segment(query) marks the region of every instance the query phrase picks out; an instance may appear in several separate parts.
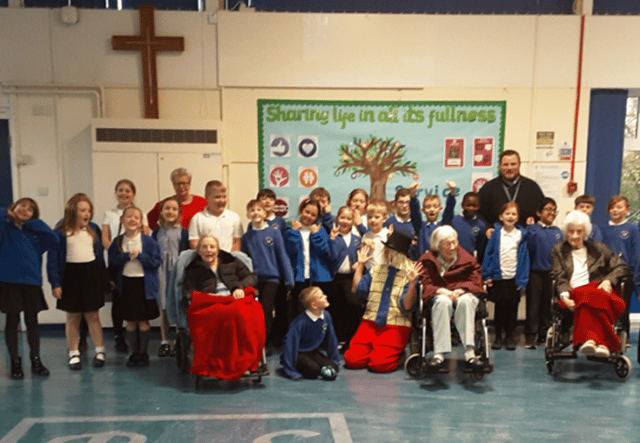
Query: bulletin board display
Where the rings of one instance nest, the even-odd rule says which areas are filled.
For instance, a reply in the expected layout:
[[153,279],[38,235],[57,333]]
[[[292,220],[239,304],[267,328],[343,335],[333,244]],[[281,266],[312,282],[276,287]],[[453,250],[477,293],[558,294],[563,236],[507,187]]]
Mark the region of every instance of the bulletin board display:
[[506,101],[323,101],[259,99],[258,103],[259,183],[262,188],[272,188],[278,197],[276,212],[286,218],[295,217],[298,205],[315,187],[323,187],[331,193],[333,209],[343,205],[350,191],[356,188],[365,188],[371,200],[393,200],[396,191],[416,181],[421,182],[418,199],[433,193],[445,198],[448,192],[445,180],[455,181],[460,193],[476,190],[497,174],[497,158],[504,148]]

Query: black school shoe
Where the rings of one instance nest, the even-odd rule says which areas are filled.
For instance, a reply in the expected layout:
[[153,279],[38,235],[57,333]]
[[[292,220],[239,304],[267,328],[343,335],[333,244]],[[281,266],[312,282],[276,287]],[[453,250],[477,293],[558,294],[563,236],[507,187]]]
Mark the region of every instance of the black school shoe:
[[123,336],[121,335],[117,335],[114,337],[115,341],[115,350],[120,353],[127,353],[129,352],[129,348]]
[[149,359],[149,355],[146,353],[137,354],[139,355],[139,358],[137,364],[140,367],[149,367],[150,363]]
[[39,356],[37,356],[32,358],[32,363],[31,370],[32,374],[43,377],[48,377],[50,374],[49,370],[43,365],[41,361]]
[[140,357],[140,354],[136,353],[132,353],[129,357],[127,363],[126,361],[126,366],[129,368],[134,368],[138,366],[138,362]]
[[496,336],[493,343],[491,347],[494,350],[498,350],[502,348],[503,344],[502,338],[498,336]]
[[170,344],[166,343],[163,344],[162,343],[158,351],[158,357],[167,357],[171,356],[171,348]]
[[18,356],[17,360],[11,360],[11,379],[18,380],[22,380],[24,377],[24,373],[22,369],[21,362],[21,358],[19,357]]

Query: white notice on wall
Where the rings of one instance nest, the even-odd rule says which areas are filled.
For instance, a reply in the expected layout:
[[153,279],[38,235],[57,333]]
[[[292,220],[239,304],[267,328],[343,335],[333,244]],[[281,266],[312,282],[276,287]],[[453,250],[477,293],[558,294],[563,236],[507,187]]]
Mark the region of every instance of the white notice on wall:
[[533,180],[535,180],[541,188],[545,196],[553,198],[557,203],[562,196],[567,182],[569,178],[569,165],[565,163],[542,163],[533,165]]

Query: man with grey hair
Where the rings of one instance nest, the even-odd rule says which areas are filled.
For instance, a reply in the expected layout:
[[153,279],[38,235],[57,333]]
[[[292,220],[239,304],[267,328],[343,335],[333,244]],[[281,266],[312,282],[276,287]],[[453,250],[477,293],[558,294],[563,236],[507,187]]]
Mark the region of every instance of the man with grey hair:
[[[192,175],[184,168],[177,168],[171,172],[170,176],[175,192],[174,197],[178,200],[181,206],[181,226],[188,229],[191,218],[197,213],[201,211],[208,205],[208,201],[203,197],[191,194],[190,190]],[[158,229],[158,217],[160,213],[161,199],[147,215],[150,229]]]

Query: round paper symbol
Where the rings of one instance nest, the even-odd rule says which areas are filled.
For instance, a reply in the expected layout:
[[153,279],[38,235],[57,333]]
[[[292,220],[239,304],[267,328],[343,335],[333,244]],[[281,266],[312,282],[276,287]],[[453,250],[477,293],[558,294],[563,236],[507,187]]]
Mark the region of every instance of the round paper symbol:
[[301,141],[298,146],[298,150],[301,155],[306,158],[312,157],[316,154],[317,150],[317,146],[315,141],[311,139],[307,138]]

